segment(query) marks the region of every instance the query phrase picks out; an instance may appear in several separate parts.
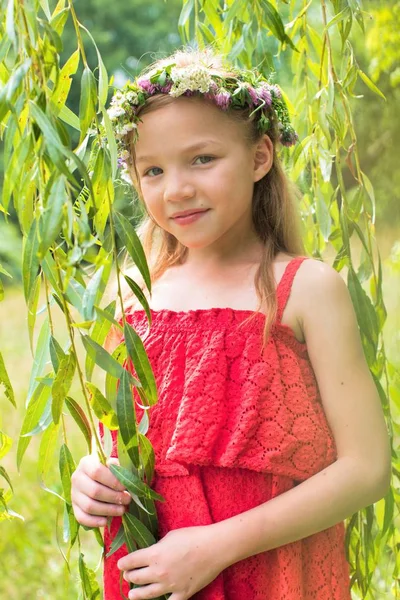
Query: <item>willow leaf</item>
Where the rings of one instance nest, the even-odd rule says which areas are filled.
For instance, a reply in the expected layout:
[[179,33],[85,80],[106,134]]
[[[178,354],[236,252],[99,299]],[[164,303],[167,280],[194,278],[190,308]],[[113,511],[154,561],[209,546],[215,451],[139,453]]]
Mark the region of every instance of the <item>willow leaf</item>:
[[110,430],[114,430],[118,429],[118,423],[117,416],[111,406],[107,400],[98,388],[93,384],[89,382],[86,382],[86,386],[90,394],[90,403],[96,416],[103,424],[106,428]]
[[[110,320],[115,313],[116,302],[112,301],[106,308],[98,313],[103,318],[97,319],[91,335],[91,338],[97,343],[102,346],[104,343],[111,326]],[[86,356],[85,369],[87,379],[90,380],[92,375],[95,362],[89,352]],[[98,311],[97,306],[96,308],[96,314]]]
[[14,392],[8,375],[2,354],[0,353],[0,386],[3,385],[4,387],[4,391],[5,395],[12,404],[16,407]]
[[61,359],[56,377],[52,386],[52,414],[54,422],[57,424],[60,419],[64,402],[70,388],[75,371],[76,365],[76,359],[74,353],[70,353]]
[[142,498],[146,498],[160,501],[164,501],[164,498],[159,494],[154,491],[136,475],[130,470],[118,465],[110,464],[109,467],[111,471],[115,476],[125,487],[130,493]]
[[35,284],[39,269],[39,264],[38,251],[39,247],[38,230],[38,224],[36,220],[34,220],[31,225],[28,235],[25,241],[23,253],[22,271],[24,284],[24,293],[26,302],[29,302],[32,291]]
[[38,303],[39,299],[41,284],[41,277],[42,276],[38,275],[33,285],[29,300],[27,304],[28,312],[28,330],[29,338],[31,353],[34,354],[33,345],[33,337],[36,320]]
[[96,580],[96,576],[93,570],[89,569],[86,565],[84,560],[84,556],[81,552],[79,555],[79,569],[82,587],[83,593],[83,598],[86,600],[100,600],[100,591]]
[[39,260],[43,258],[51,245],[53,244],[60,232],[63,218],[63,208],[67,200],[67,196],[65,186],[65,178],[61,176],[52,179],[49,183],[49,191],[45,190],[48,197],[45,209],[38,222],[38,235],[40,240],[38,252],[38,256]]
[[64,498],[68,504],[71,504],[71,477],[76,468],[76,466],[71,453],[67,445],[65,443],[60,447],[59,467],[62,485],[64,494]]
[[114,218],[115,226],[122,243],[126,248],[130,256],[138,268],[150,292],[151,292],[151,280],[149,271],[144,252],[142,246],[134,228],[128,220],[121,214],[117,212],[113,212]]
[[121,525],[119,528],[117,533],[113,539],[109,552],[106,554],[106,558],[108,558],[114,554],[117,550],[122,547],[125,542],[125,536],[124,527]]
[[94,320],[95,316],[94,309],[94,305],[96,297],[99,287],[101,283],[103,271],[104,267],[102,265],[95,273],[88,284],[82,299],[82,310],[83,316],[86,321],[90,321]]
[[13,490],[13,488],[11,480],[5,468],[0,465],[0,477],[4,478],[7,482],[11,489],[12,492]]
[[140,382],[143,386],[143,390],[150,405],[154,405],[157,401],[157,390],[154,375],[148,358],[142,342],[140,338],[131,326],[127,323],[125,323],[124,330],[124,337],[128,353],[133,363]]
[[143,292],[137,283],[132,280],[128,275],[123,275],[130,288],[138,299],[145,311],[148,319],[149,325],[151,325],[152,319],[151,311],[147,300]]
[[43,323],[38,337],[36,349],[34,357],[34,363],[31,372],[26,403],[26,406],[28,406],[37,384],[36,378],[42,375],[43,371],[48,360],[49,350],[48,352],[49,344],[49,340],[50,332],[48,319],[46,318]]
[[82,341],[86,350],[94,362],[113,377],[119,379],[121,376],[124,369],[102,346],[88,336],[81,335]]
[[71,398],[67,396],[66,399],[66,405],[71,415],[83,434],[87,443],[89,454],[91,453],[92,449],[92,435],[90,425],[88,420],[83,410],[76,401]]
[[134,403],[128,372],[122,368],[122,373],[117,394],[117,415],[120,434],[129,455],[135,467],[139,467],[139,460],[138,437],[137,427]]
[[79,143],[81,143],[86,134],[89,127],[96,113],[97,91],[96,81],[94,75],[88,66],[86,66],[83,71],[81,81],[81,91],[79,109],[79,114],[81,133]]
[[130,536],[134,539],[136,543],[139,548],[146,548],[157,542],[149,530],[133,515],[129,513],[125,513],[122,518],[125,530],[126,537]]
[[61,346],[55,338],[51,334],[49,345],[49,351],[54,371],[56,374],[59,368],[60,361],[66,357],[66,355],[63,350]]
[[17,466],[19,470],[25,452],[30,442],[31,436],[23,437],[26,434],[32,431],[38,423],[46,408],[50,394],[50,387],[42,383],[39,383],[33,395],[30,403],[28,407],[22,424],[17,450]]
[[51,423],[47,430],[43,434],[39,448],[38,471],[39,480],[44,484],[50,468],[52,467],[57,443],[59,430],[59,425]]
[[153,479],[154,474],[155,462],[155,457],[154,450],[149,440],[143,435],[139,432],[139,437],[140,457],[141,461],[146,477],[147,482],[150,485]]
[[3,432],[0,429],[0,459],[2,459],[9,451],[12,445],[12,439]]

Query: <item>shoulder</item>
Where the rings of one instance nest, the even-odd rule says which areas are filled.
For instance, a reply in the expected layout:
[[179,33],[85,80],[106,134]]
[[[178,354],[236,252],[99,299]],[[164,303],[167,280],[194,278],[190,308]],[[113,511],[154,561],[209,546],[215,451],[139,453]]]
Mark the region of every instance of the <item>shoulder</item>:
[[342,275],[329,265],[318,260],[308,259],[301,264],[293,284],[293,293],[295,300],[297,316],[310,352],[319,352],[323,346],[334,343],[338,351],[343,352],[345,346],[347,351],[351,351],[359,355],[362,354],[361,341],[359,334],[357,319],[348,288]]
[[348,295],[348,291],[343,276],[328,264],[316,259],[308,258],[302,262],[296,275],[293,285],[293,289],[301,301],[306,305],[310,302],[320,301],[323,298],[327,300],[332,294],[336,296],[342,294]]

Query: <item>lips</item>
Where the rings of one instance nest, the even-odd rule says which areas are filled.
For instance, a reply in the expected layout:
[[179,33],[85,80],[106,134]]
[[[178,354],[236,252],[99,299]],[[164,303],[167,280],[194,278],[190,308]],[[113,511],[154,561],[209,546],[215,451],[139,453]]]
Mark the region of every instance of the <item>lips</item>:
[[197,210],[191,210],[179,212],[174,214],[171,218],[175,219],[180,218],[187,217],[196,214],[205,212],[209,209],[199,209]]

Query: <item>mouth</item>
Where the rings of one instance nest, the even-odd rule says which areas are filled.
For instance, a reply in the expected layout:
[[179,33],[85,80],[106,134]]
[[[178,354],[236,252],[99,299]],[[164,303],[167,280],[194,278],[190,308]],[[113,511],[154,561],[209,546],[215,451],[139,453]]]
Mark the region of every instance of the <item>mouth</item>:
[[211,209],[203,209],[205,210],[189,211],[179,214],[178,212],[177,215],[171,218],[178,224],[181,225],[187,225],[201,219],[203,215],[207,213]]
[[189,210],[174,214],[171,218],[173,219],[177,219],[186,218],[194,215],[201,214],[208,211],[210,209],[201,209],[199,210]]

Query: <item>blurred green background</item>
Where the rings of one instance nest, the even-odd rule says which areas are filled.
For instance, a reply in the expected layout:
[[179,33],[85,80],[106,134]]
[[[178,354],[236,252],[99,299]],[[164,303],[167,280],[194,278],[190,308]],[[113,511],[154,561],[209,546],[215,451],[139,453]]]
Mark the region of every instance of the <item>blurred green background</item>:
[[[0,305],[0,346],[16,395],[18,409],[14,410],[0,393],[0,413],[3,417],[2,429],[14,439],[14,447],[3,463],[13,479],[15,494],[10,507],[25,517],[24,523],[16,519],[1,523],[0,548],[0,598],[14,599],[24,597],[57,600],[76,600],[79,596],[76,571],[70,578],[62,554],[62,509],[60,501],[40,488],[36,471],[38,447],[36,438],[31,443],[18,476],[15,465],[15,448],[21,422],[32,363],[27,331],[26,310],[21,287],[21,241],[14,214],[6,228],[0,213],[0,262],[14,277],[6,289],[5,299]],[[384,270],[384,293],[388,314],[385,330],[385,342],[389,359],[395,366],[400,367],[400,170],[398,166],[398,141],[400,137],[400,120],[397,115],[400,104],[400,2],[365,1],[363,8],[372,15],[366,19],[366,37],[358,27],[354,29],[352,40],[360,68],[369,75],[386,96],[386,102],[365,87],[357,86],[356,94],[364,96],[351,99],[360,152],[361,163],[375,189],[377,209],[376,233]],[[182,0],[124,1],[87,0],[76,4],[77,17],[89,29],[98,45],[109,74],[114,74],[114,85],[120,86],[160,54],[174,50],[180,43],[177,25]],[[101,578],[100,558],[102,552],[91,534],[83,535],[85,557]],[[75,50],[75,35],[69,22],[63,37],[64,47],[61,63]],[[86,452],[83,442],[72,421],[70,428],[76,462]],[[76,84],[72,89],[70,108],[78,112],[80,71],[75,75]],[[117,199],[120,210],[129,211],[130,196],[121,190]],[[59,492],[58,474],[49,472],[47,485]],[[87,44],[89,64],[94,68],[97,61],[91,44]],[[276,64],[278,72],[285,69],[285,56],[281,55]],[[76,386],[71,395],[79,398],[79,392]],[[315,10],[315,21],[318,28],[319,12]],[[400,415],[392,415],[397,421]]]

